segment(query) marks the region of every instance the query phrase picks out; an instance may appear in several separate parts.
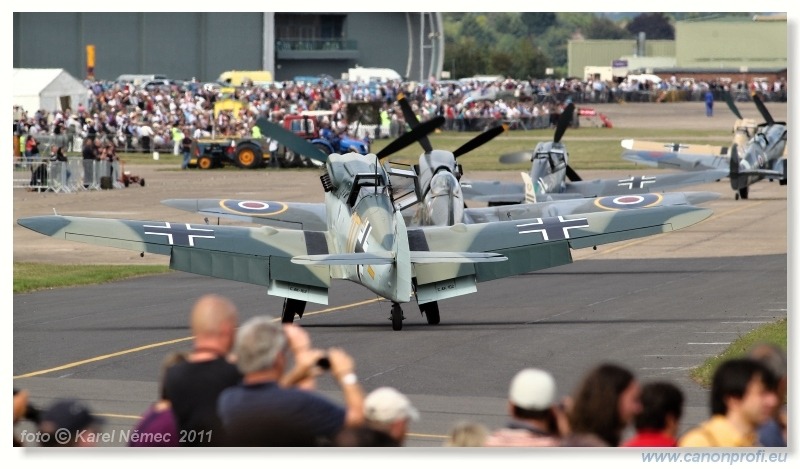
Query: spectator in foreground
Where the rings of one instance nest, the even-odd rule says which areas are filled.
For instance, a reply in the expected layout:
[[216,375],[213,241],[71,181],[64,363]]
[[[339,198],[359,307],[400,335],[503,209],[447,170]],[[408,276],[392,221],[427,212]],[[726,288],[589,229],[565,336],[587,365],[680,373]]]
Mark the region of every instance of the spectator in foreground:
[[52,447],[56,446],[79,447],[96,446],[97,439],[94,435],[101,430],[104,420],[92,415],[88,407],[75,399],[63,399],[56,402],[43,412],[38,430],[47,435],[41,439],[41,446]]
[[[284,328],[271,317],[262,316],[252,318],[241,327],[236,336],[235,352],[239,369],[244,376],[241,384],[227,389],[219,396],[218,410],[231,446],[313,446],[330,445],[337,433],[345,427],[357,427],[363,423],[364,396],[355,374],[353,359],[341,349],[333,348],[325,352],[308,348],[304,350],[288,341]],[[308,376],[320,372],[319,363],[323,355],[327,355],[330,371],[338,383],[344,396],[344,407],[312,391],[296,387]],[[291,349],[295,364],[295,371],[285,373],[290,357],[287,349]],[[300,326],[286,325],[292,329]]]
[[684,399],[682,391],[676,386],[667,382],[653,382],[643,386],[641,394],[642,412],[635,417],[635,427],[638,432],[621,446],[627,447],[677,447],[677,435],[682,414]]
[[181,446],[226,446],[224,431],[217,413],[217,399],[224,389],[239,384],[241,375],[229,356],[233,345],[235,332],[238,321],[238,312],[235,305],[227,298],[217,295],[210,294],[202,297],[195,303],[191,313],[191,328],[194,335],[194,348],[188,355],[185,362],[177,364],[166,370],[163,397],[170,402],[178,424],[179,431],[196,436],[195,438],[184,438]]
[[485,446],[489,431],[484,425],[477,423],[465,421],[459,421],[451,429],[443,446],[452,447],[480,447]]
[[559,410],[555,407],[556,401],[556,383],[551,374],[543,370],[532,368],[522,370],[515,375],[511,382],[509,390],[508,408],[511,420],[505,427],[494,431],[487,439],[485,446],[560,446],[560,435],[557,419]]
[[171,402],[165,398],[164,387],[164,376],[169,368],[175,365],[186,361],[186,356],[181,353],[172,353],[167,356],[162,365],[162,376],[160,381],[159,400],[152,404],[137,423],[133,430],[141,437],[128,442],[128,446],[135,447],[167,447],[180,446],[181,436],[178,431],[177,424],[172,408]]
[[411,421],[419,420],[419,414],[407,397],[392,387],[381,387],[372,391],[366,398],[364,404],[364,414],[367,426],[374,430],[386,433],[399,447],[404,445],[408,429]]
[[787,447],[787,426],[788,428],[786,403],[787,391],[787,362],[786,353],[780,348],[772,344],[758,344],[749,352],[749,357],[760,362],[768,368],[777,379],[776,389],[778,397],[778,405],[769,420],[760,427],[758,431],[760,445],[767,447]]
[[752,359],[733,359],[722,363],[714,373],[711,392],[711,409],[712,417],[686,433],[679,439],[679,447],[752,447],[758,445],[758,428],[768,421],[778,404],[775,379],[771,372],[762,364]]
[[594,435],[609,446],[619,446],[623,431],[641,410],[640,393],[640,387],[634,376],[629,370],[614,364],[606,363],[598,366],[587,374],[578,388],[574,396],[574,403],[570,413],[570,424],[572,435]]

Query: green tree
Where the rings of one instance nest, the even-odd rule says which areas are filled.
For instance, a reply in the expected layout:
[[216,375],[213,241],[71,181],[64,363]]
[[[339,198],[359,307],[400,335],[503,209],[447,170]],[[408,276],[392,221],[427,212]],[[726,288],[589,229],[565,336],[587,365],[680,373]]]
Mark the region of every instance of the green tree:
[[494,13],[489,17],[493,30],[501,37],[509,37],[518,38],[526,36],[528,33],[528,28],[522,20],[520,13]]
[[512,71],[514,63],[511,54],[497,50],[492,50],[490,53],[488,73],[493,75],[495,74],[502,75],[507,77],[512,75]]
[[557,24],[557,18],[555,13],[549,12],[527,12],[518,14],[522,23],[526,26],[528,34],[536,36],[543,34],[547,29]]
[[621,27],[616,23],[608,18],[595,16],[590,22],[582,31],[586,39],[625,39],[631,37],[631,33],[625,29]]
[[512,66],[507,75],[517,79],[523,79],[537,77],[543,77],[545,70],[549,65],[549,59],[547,55],[533,44],[531,40],[523,38],[518,40],[517,44],[512,55]]
[[560,27],[555,27],[550,29],[540,37],[536,38],[535,43],[541,50],[546,51],[550,59],[550,63],[555,67],[566,67],[568,58],[567,49],[567,43],[572,37],[573,33],[571,29]]
[[473,38],[480,44],[484,46],[492,44],[495,40],[495,33],[490,29],[488,19],[485,14],[479,14],[471,13],[464,17],[461,23],[460,34],[463,37]]
[[643,13],[633,18],[626,26],[626,30],[632,34],[637,35],[641,32],[645,33],[647,39],[674,39],[674,28],[664,13],[657,12],[655,13]]
[[461,37],[454,43],[445,45],[445,67],[450,66],[454,79],[473,76],[479,74],[486,74],[488,67],[488,55],[484,49],[471,37]]

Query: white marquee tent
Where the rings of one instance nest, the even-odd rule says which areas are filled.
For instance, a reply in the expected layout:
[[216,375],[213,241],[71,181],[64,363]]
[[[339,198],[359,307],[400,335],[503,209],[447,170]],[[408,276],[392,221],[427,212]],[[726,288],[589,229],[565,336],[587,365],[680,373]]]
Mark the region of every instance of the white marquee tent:
[[69,108],[74,112],[79,104],[88,105],[89,91],[86,86],[63,69],[22,69],[14,68],[13,73],[13,105],[22,107],[30,115],[41,109],[52,112]]

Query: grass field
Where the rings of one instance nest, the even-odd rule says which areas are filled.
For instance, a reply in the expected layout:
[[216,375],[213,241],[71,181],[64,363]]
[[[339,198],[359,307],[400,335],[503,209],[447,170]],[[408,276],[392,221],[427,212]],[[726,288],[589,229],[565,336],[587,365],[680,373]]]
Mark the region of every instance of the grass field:
[[24,263],[14,262],[13,267],[13,294],[24,293],[38,290],[71,286],[103,283],[140,276],[167,273],[170,269],[166,266],[135,266],[113,265],[63,265]]
[[784,350],[787,348],[787,338],[788,334],[787,325],[787,319],[782,319],[774,323],[763,325],[740,337],[730,344],[727,349],[720,354],[707,360],[701,365],[691,371],[690,376],[696,381],[706,387],[710,387],[713,375],[717,367],[723,362],[730,359],[744,357],[754,345],[761,343],[767,343],[776,345]]
[[[630,138],[659,141],[670,143],[676,141],[717,145],[728,145],[731,141],[730,131],[655,129],[629,129],[586,127],[567,130],[562,140],[569,152],[571,166],[577,170],[584,169],[632,169],[636,167],[621,158],[622,150],[619,141]],[[510,131],[503,134],[459,159],[466,172],[470,170],[516,170],[529,168],[530,164],[502,165],[498,162],[499,155],[524,150],[532,150],[538,142],[552,140],[554,133],[553,128],[527,131]],[[159,160],[153,160],[152,154],[134,153],[122,153],[119,157],[127,163],[155,165],[161,166],[166,170],[178,169],[182,156],[169,153],[160,153]],[[480,132],[436,132],[428,137],[434,148],[452,151],[476,136]],[[391,161],[409,164],[417,162],[422,148],[418,145],[412,145],[391,156]],[[380,139],[373,142],[371,152],[378,152],[390,143],[391,139]],[[239,168],[231,167],[227,169],[239,171]]]

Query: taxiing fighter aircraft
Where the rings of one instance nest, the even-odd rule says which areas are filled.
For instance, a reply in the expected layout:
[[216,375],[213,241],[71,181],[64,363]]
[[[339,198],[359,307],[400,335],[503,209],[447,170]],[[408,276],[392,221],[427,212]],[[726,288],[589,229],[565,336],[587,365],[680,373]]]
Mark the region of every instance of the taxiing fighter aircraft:
[[[673,193],[661,195],[633,195],[521,204],[513,206],[468,208],[464,206],[459,180],[463,171],[456,159],[490,140],[504,131],[503,125],[488,130],[469,141],[453,152],[433,149],[427,137],[422,135],[418,141],[424,150],[414,168],[416,178],[408,171],[402,171],[408,182],[404,184],[395,177],[391,182],[396,195],[406,191],[408,197],[398,197],[405,202],[398,205],[408,226],[450,226],[460,223],[470,224],[592,212],[620,210],[668,205],[694,205],[718,198],[718,194],[706,192]],[[272,226],[278,228],[302,229],[325,231],[327,221],[327,209],[324,203],[279,202],[259,200],[221,199],[169,199],[161,202],[176,209],[198,213],[208,217],[223,218]],[[277,126],[267,125],[262,122],[261,132],[282,143],[295,152],[307,158],[325,158],[316,149],[293,140],[295,136]],[[406,98],[401,94],[398,101],[407,123],[414,129],[420,124]],[[526,200],[535,199],[530,181],[525,185]],[[528,175],[523,173],[523,179],[529,179]],[[399,171],[393,167],[393,175]]]
[[725,93],[725,99],[728,106],[737,118],[734,128],[734,141],[730,147],[722,146],[651,142],[627,139],[620,142],[624,150],[622,157],[631,162],[664,168],[671,168],[692,171],[715,169],[728,169],[732,189],[736,191],[735,199],[748,199],[750,185],[762,179],[777,179],[782,186],[788,182],[787,146],[787,123],[775,121],[757,93],[752,94],[753,100],[765,122],[757,125],[749,119],[744,119],[729,94]]
[[[415,299],[431,325],[440,323],[438,301],[477,291],[477,283],[573,262],[570,250],[679,230],[710,217],[711,210],[688,206],[670,206],[565,216],[555,216],[468,225],[407,227],[400,210],[405,193],[398,194],[390,181],[398,175],[390,165],[381,163],[381,158],[401,149],[442,124],[434,118],[399,138],[377,154],[332,154],[325,158],[325,171],[320,178],[325,195],[325,230],[206,225],[156,221],[122,220],[51,215],[18,219],[20,225],[43,234],[64,239],[169,256],[171,269],[266,286],[268,294],[285,297],[281,320],[292,323],[295,315],[302,316],[307,302],[327,304],[331,279],[346,279],[360,284],[392,303],[391,318],[393,330],[401,330],[404,318],[401,304]],[[272,208],[278,213],[287,207],[276,203]]]
[[462,191],[466,199],[486,202],[490,205],[500,205],[575,198],[648,193],[685,185],[700,184],[718,180],[727,174],[727,170],[712,170],[690,174],[673,174],[654,176],[634,176],[618,179],[598,179],[585,182],[569,164],[569,155],[561,140],[572,119],[574,105],[570,102],[559,117],[553,141],[538,143],[533,152],[523,151],[504,155],[499,159],[503,163],[519,163],[531,160],[531,169],[529,175],[532,187],[526,191],[526,178],[520,183],[514,183],[494,181],[461,181]]

